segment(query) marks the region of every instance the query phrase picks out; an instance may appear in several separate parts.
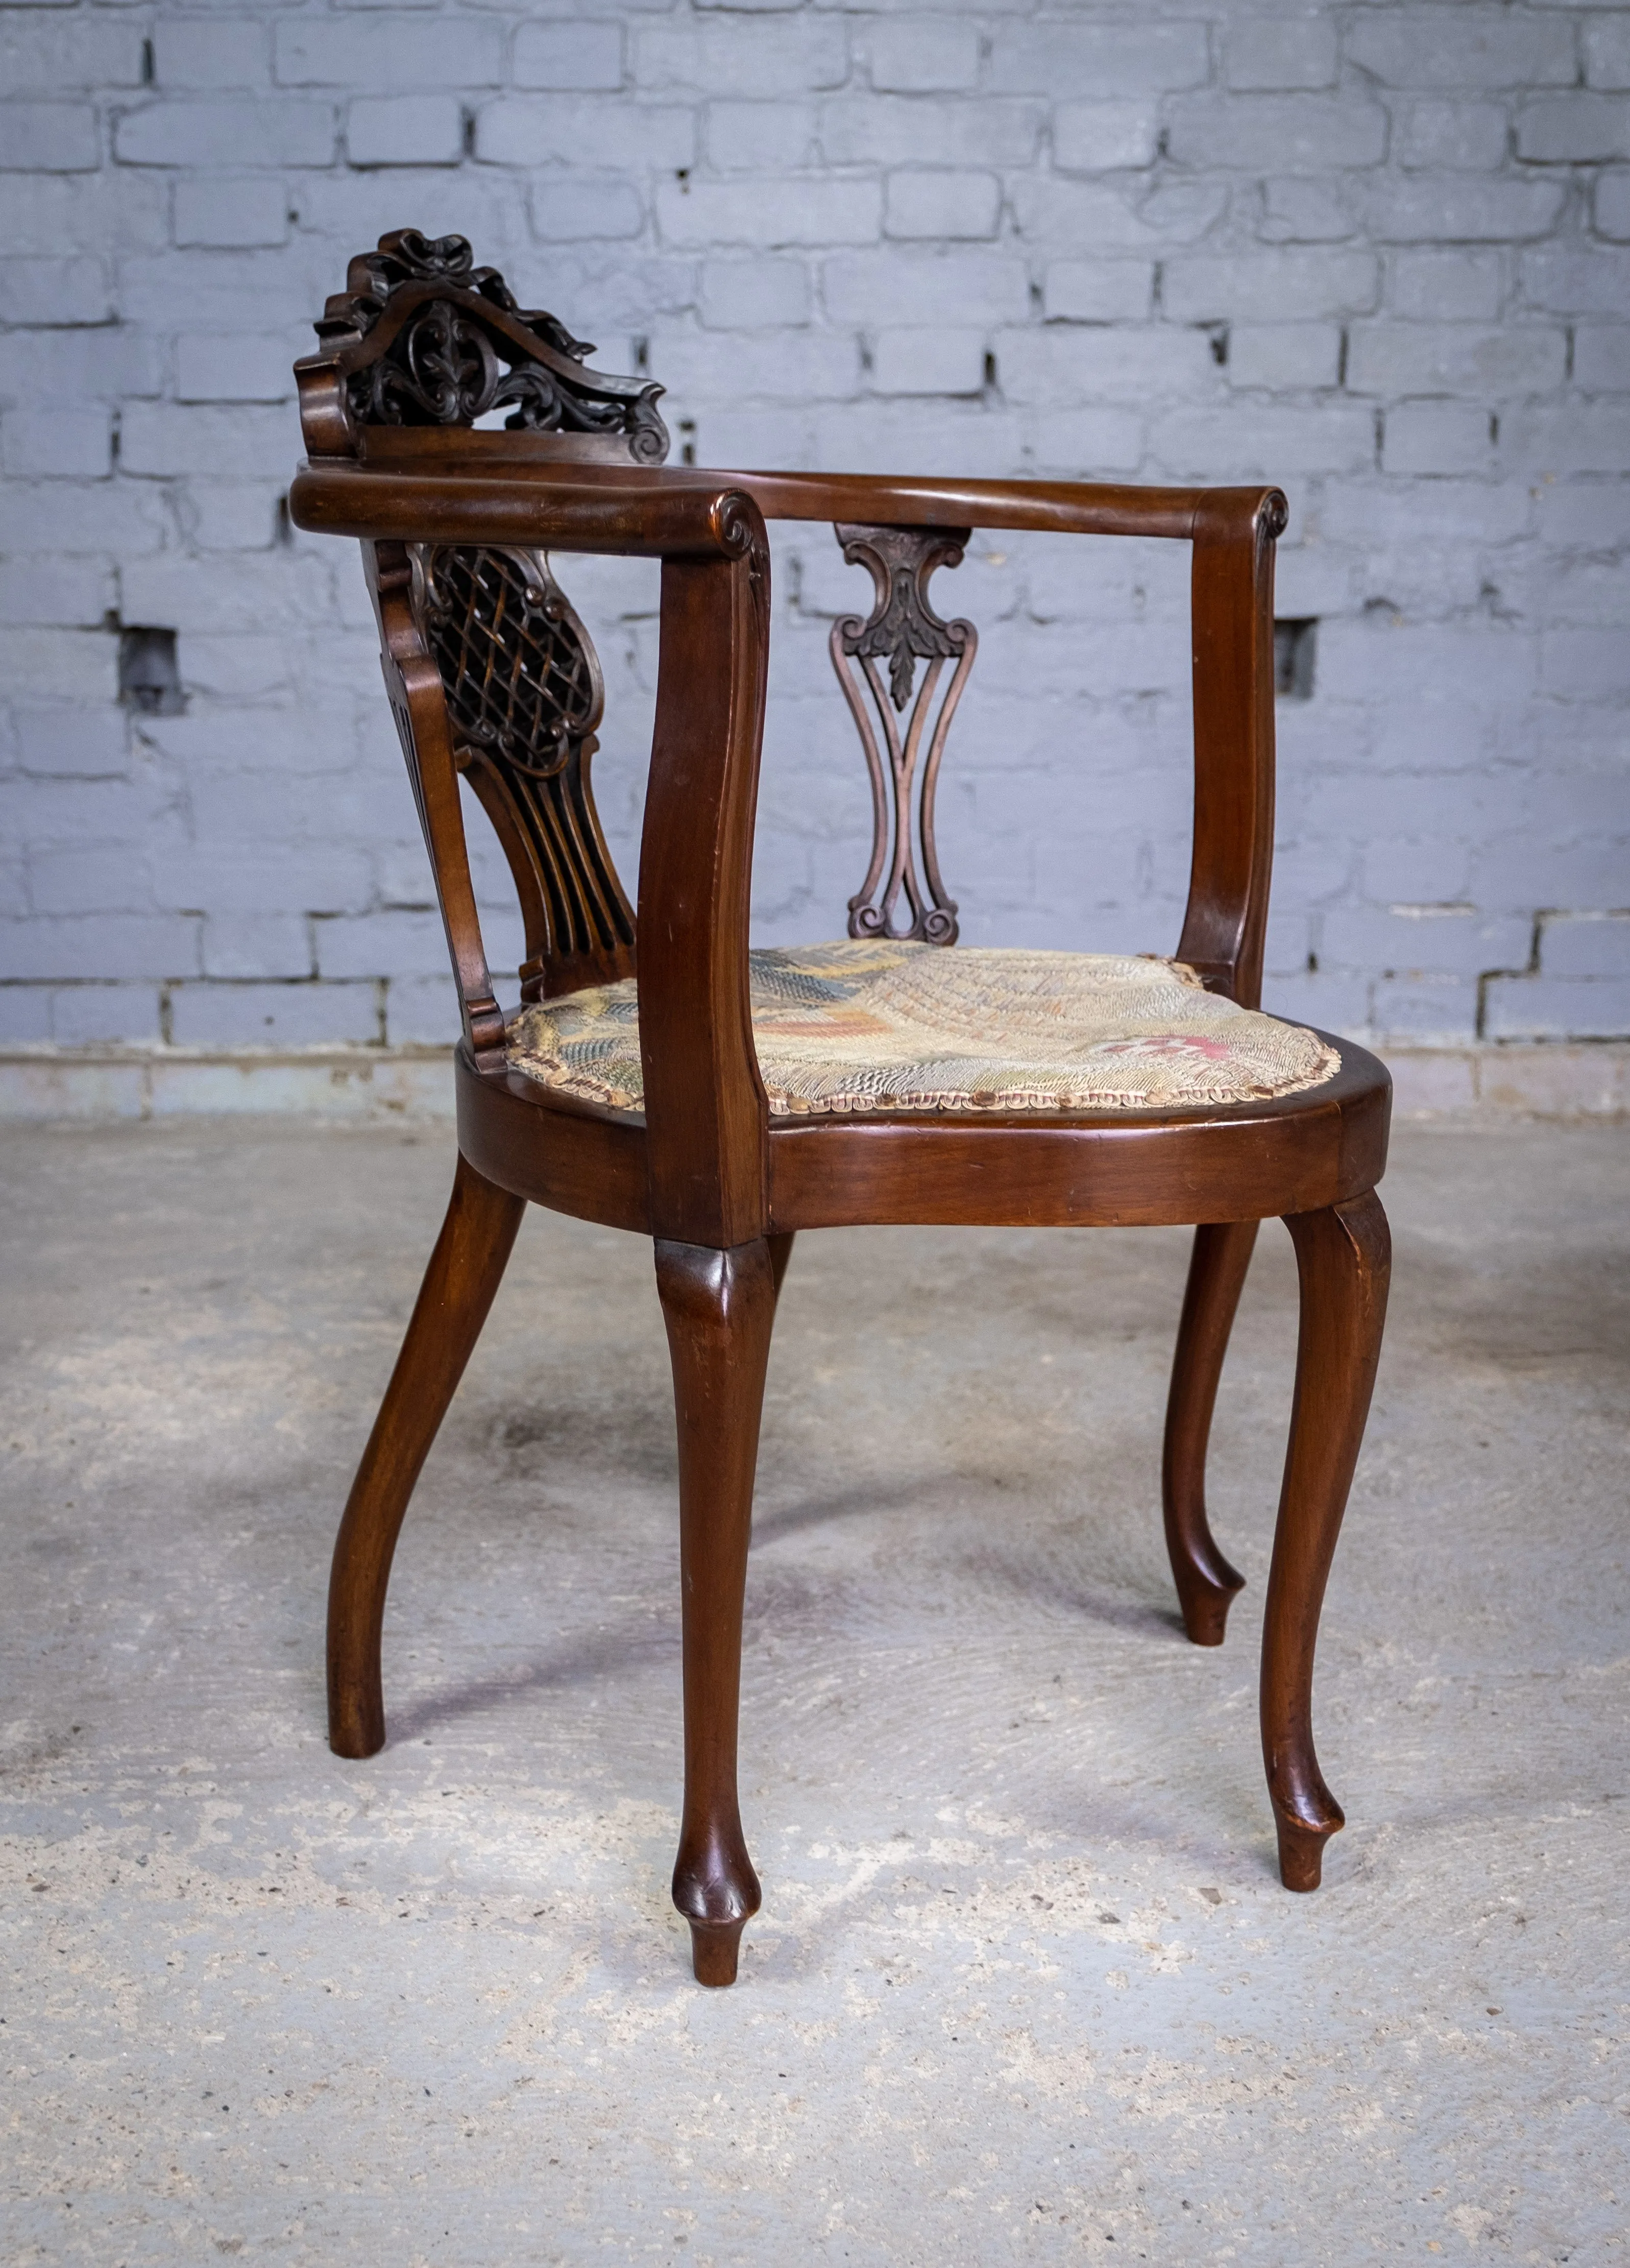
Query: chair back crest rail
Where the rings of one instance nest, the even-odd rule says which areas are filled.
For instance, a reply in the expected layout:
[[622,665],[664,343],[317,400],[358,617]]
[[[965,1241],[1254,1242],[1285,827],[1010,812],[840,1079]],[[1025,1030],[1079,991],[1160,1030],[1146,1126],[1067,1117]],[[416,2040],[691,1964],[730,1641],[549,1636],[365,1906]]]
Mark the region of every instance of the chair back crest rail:
[[562,460],[658,466],[666,459],[670,436],[655,406],[664,389],[650,380],[590,372],[584,365],[593,347],[575,338],[551,313],[521,309],[498,270],[475,267],[467,239],[406,230],[391,232],[349,263],[346,291],[331,297],[315,328],[322,345],[295,365],[304,434],[312,457],[368,457],[370,437],[383,429],[468,428],[494,411],[508,410],[505,431],[549,436]]
[[[873,844],[847,921],[850,936],[954,944],[958,916],[937,861],[934,806],[948,738],[978,650],[974,625],[939,616],[928,596],[932,576],[960,564],[971,526],[926,518],[924,489],[965,506],[993,499],[980,525],[1080,524],[1193,539],[1196,821],[1189,902],[1178,953],[1212,987],[1253,1006],[1259,999],[1273,831],[1272,566],[1285,507],[1277,491],[1099,491],[987,483],[899,483],[901,520],[841,516],[858,500],[889,502],[890,482],[747,475],[739,485],[775,516],[818,517],[825,502],[845,558],[872,576],[872,608],[832,623],[830,657],[856,729],[870,790]],[[540,548],[501,540],[488,512],[481,541],[440,540],[442,516],[390,542],[362,542],[381,630],[382,665],[436,876],[470,1046],[492,1066],[502,1063],[503,1029],[481,941],[456,791],[462,773],[488,815],[510,866],[525,929],[522,998],[546,998],[635,973],[638,924],[607,847],[590,784],[605,689],[595,647]],[[312,470],[349,464],[410,490],[417,475],[479,475],[494,497],[558,472],[564,485],[656,474],[669,447],[657,382],[587,370],[588,347],[547,312],[522,310],[498,270],[476,267],[466,239],[399,230],[356,259],[318,325],[319,350],[297,364],[303,423]],[[750,541],[752,601],[767,637],[767,565]],[[682,618],[672,557],[664,567],[664,646]],[[652,782],[662,750],[664,700],[697,698],[663,670]],[[655,476],[678,490],[713,476],[679,472]],[[471,430],[495,412],[506,412],[503,432]],[[586,548],[664,550],[641,540]]]

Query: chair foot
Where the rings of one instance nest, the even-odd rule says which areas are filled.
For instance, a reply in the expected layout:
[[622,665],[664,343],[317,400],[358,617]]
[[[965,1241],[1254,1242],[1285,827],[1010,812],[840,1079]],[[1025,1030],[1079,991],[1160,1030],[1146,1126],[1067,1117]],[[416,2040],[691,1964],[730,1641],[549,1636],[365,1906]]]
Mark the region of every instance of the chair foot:
[[1333,1801],[1333,1816],[1326,1823],[1316,1825],[1275,1812],[1281,1879],[1284,1888],[1294,1892],[1311,1892],[1321,1887],[1323,1851],[1326,1841],[1344,1825],[1343,1815]]
[[1216,1555],[1221,1580],[1211,1580],[1192,1566],[1179,1587],[1179,1603],[1187,1638],[1198,1646],[1220,1646],[1224,1640],[1228,1613],[1234,1599],[1245,1586],[1245,1580],[1218,1554]]
[[707,1987],[727,1987],[737,1981],[739,1946],[747,1915],[731,1922],[690,1921],[694,1981]]
[[1186,1634],[1196,1646],[1215,1646],[1222,1644],[1229,1609],[1244,1580],[1220,1550],[1208,1526],[1204,1484],[1208,1442],[1217,1389],[1233,1321],[1257,1236],[1258,1222],[1200,1225],[1196,1230],[1170,1388],[1163,1461],[1163,1501],[1168,1551]]
[[345,1705],[331,1706],[328,1741],[331,1753],[346,1760],[365,1760],[384,1749],[386,1735],[382,1696],[371,1696],[363,1691]]

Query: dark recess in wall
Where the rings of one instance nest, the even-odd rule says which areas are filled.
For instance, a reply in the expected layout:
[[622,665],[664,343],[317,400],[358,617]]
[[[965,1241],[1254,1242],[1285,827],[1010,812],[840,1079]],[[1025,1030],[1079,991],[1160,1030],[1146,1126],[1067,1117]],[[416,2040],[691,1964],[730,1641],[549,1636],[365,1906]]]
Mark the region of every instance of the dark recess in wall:
[[1274,688],[1277,695],[1286,698],[1311,699],[1314,686],[1317,618],[1288,618],[1275,620],[1274,626]]
[[146,714],[175,715],[182,712],[185,703],[179,672],[176,630],[169,628],[149,626],[121,626],[120,630],[119,681],[120,699],[128,707]]

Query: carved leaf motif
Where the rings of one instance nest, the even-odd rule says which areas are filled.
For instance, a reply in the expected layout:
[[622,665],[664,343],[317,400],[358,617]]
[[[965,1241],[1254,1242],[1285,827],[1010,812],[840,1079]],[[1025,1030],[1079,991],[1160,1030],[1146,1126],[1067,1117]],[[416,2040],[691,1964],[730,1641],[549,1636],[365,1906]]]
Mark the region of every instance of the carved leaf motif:
[[936,615],[927,599],[928,578],[941,566],[954,567],[961,562],[966,534],[936,530],[840,527],[835,531],[850,563],[864,563],[872,574],[877,597],[871,615],[845,643],[844,652],[857,658],[889,658],[891,695],[897,710],[903,712],[910,700],[917,659],[951,658],[962,650],[952,627]]

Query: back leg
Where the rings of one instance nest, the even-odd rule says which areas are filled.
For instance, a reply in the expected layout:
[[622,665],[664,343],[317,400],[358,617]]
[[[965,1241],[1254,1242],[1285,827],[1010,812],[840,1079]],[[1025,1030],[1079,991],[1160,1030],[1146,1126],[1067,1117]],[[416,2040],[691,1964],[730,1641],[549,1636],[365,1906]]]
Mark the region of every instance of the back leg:
[[1245,1580],[1222,1555],[1209,1529],[1205,1501],[1205,1462],[1215,1397],[1231,1327],[1256,1241],[1257,1221],[1201,1225],[1196,1230],[1169,1393],[1163,1465],[1163,1499],[1167,1545],[1186,1631],[1193,1643],[1204,1646],[1221,1645],[1232,1598]]
[[336,1539],[329,1589],[327,1647],[330,1746],[337,1755],[359,1758],[378,1752],[385,1741],[380,1660],[382,1624],[393,1550],[414,1487],[493,1302],[525,1209],[525,1201],[486,1181],[460,1153],[450,1204],[393,1372],[356,1475]]

